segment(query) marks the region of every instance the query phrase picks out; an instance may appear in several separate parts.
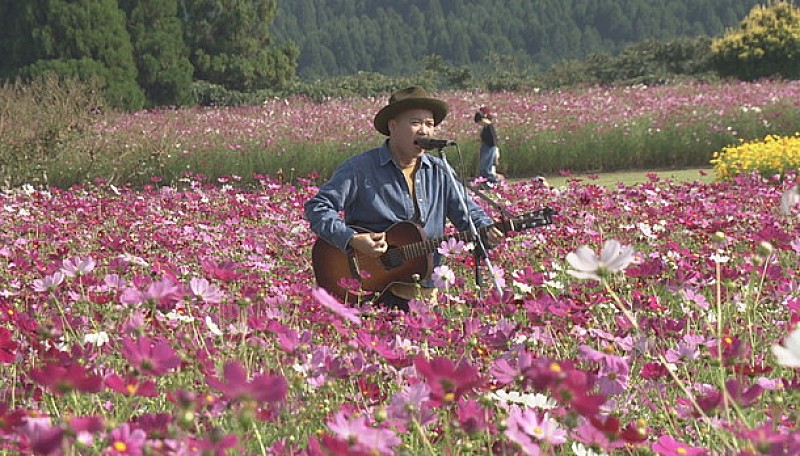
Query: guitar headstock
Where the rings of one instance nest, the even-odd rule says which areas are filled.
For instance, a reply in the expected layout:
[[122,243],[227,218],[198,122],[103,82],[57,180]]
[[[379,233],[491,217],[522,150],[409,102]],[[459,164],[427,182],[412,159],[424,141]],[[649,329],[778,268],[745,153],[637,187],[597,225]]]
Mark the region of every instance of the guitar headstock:
[[547,207],[539,210],[525,215],[508,220],[503,221],[503,227],[507,229],[503,231],[520,231],[536,227],[544,226],[553,224],[553,216],[558,214],[557,210]]

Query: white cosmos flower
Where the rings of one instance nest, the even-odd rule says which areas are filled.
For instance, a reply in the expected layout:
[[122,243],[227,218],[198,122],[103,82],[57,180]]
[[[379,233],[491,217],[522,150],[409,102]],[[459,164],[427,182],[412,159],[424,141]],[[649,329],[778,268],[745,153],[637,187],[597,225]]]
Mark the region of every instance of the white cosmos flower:
[[222,336],[223,332],[219,329],[218,325],[214,322],[210,316],[206,316],[205,319],[205,323],[211,333],[218,336]]
[[776,344],[772,346],[772,351],[780,365],[785,367],[796,368],[800,367],[800,327],[791,332],[789,336],[784,341],[784,345]]
[[545,410],[549,410],[558,406],[557,402],[553,399],[545,395],[538,393],[521,393],[514,391],[508,392],[502,389],[498,389],[488,395],[488,397],[503,404],[507,404],[511,403],[516,404],[521,404],[529,408],[535,408]]
[[83,339],[84,344],[88,343],[93,345],[97,347],[100,347],[106,344],[110,341],[108,334],[104,331],[101,331],[97,333],[89,333],[84,335],[84,341]]
[[787,215],[791,214],[793,209],[800,201],[800,192],[797,185],[787,190],[782,194],[780,207],[780,211],[783,215]]
[[601,280],[602,276],[623,271],[633,260],[634,251],[632,246],[623,246],[616,240],[611,239],[605,242],[599,257],[587,246],[581,246],[574,252],[569,253],[566,258],[573,270],[567,270],[568,274],[580,279],[586,279]]

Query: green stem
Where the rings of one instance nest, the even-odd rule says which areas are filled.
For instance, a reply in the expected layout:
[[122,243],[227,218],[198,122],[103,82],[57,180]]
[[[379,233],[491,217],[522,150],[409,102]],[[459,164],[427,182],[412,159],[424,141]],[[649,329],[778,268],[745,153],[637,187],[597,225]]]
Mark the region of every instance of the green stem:
[[267,452],[264,444],[263,439],[257,426],[256,425],[255,421],[252,422],[252,427],[255,435],[258,442],[261,453],[262,456],[266,456]]
[[436,454],[436,453],[431,443],[427,437],[419,422],[415,418],[411,420],[415,430],[419,435],[422,440],[425,447],[428,452],[428,454],[432,455]]

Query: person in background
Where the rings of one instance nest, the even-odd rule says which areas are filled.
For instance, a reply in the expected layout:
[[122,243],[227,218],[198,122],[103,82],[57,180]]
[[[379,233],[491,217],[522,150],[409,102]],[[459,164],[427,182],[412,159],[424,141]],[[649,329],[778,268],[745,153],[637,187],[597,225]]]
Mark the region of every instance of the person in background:
[[487,107],[481,107],[475,115],[474,120],[481,128],[480,135],[481,145],[480,147],[478,175],[493,184],[501,181],[501,176],[497,173],[496,169],[500,154],[496,129],[493,123],[494,119],[493,113]]
[[[304,212],[312,230],[322,239],[344,251],[352,249],[364,255],[375,258],[386,252],[388,247],[385,233],[393,224],[403,221],[412,221],[421,227],[428,238],[443,237],[446,220],[450,220],[458,230],[468,230],[470,220],[479,228],[494,224],[482,208],[468,197],[466,211],[460,202],[459,193],[466,194],[462,185],[450,179],[441,159],[429,154],[415,143],[416,139],[434,136],[435,129],[447,116],[449,108],[445,102],[432,97],[420,86],[412,86],[392,94],[387,105],[376,114],[373,121],[374,128],[387,138],[380,146],[351,157],[338,166],[329,180],[320,187],[317,194],[304,203]],[[415,297],[416,287],[408,284],[394,284],[381,295],[377,302],[390,308],[408,309],[408,301]],[[485,241],[491,246],[501,242],[504,233],[493,227],[486,231]],[[433,290],[431,278],[423,278],[421,285],[427,290]],[[368,229],[369,233],[356,232],[354,226]],[[434,267],[440,258],[434,254]],[[342,119],[347,123],[354,119]]]

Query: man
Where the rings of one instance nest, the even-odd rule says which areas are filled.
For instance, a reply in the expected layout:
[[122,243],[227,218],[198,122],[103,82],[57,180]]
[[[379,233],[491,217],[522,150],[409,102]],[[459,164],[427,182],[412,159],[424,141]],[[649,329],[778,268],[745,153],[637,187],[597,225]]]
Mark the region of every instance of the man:
[[[388,247],[385,231],[397,222],[411,221],[422,227],[426,236],[432,238],[443,236],[445,222],[447,218],[460,230],[468,230],[470,218],[478,229],[493,223],[483,210],[468,197],[466,213],[458,196],[464,188],[450,181],[442,159],[426,153],[414,140],[433,136],[435,129],[448,114],[448,106],[444,101],[430,97],[422,87],[412,86],[394,93],[386,106],[377,113],[373,122],[375,129],[389,138],[381,146],[351,157],[339,166],[329,181],[321,186],[318,194],[305,203],[305,216],[314,232],[324,240],[344,251],[352,249],[367,257],[376,258],[386,252]],[[415,288],[409,285],[393,284],[377,301],[391,308],[408,309],[407,302],[414,297]],[[486,240],[492,246],[501,241],[503,233],[495,227],[486,231]],[[423,287],[432,287],[432,282],[427,278],[421,278]],[[369,233],[357,232],[352,226],[368,229]]]

